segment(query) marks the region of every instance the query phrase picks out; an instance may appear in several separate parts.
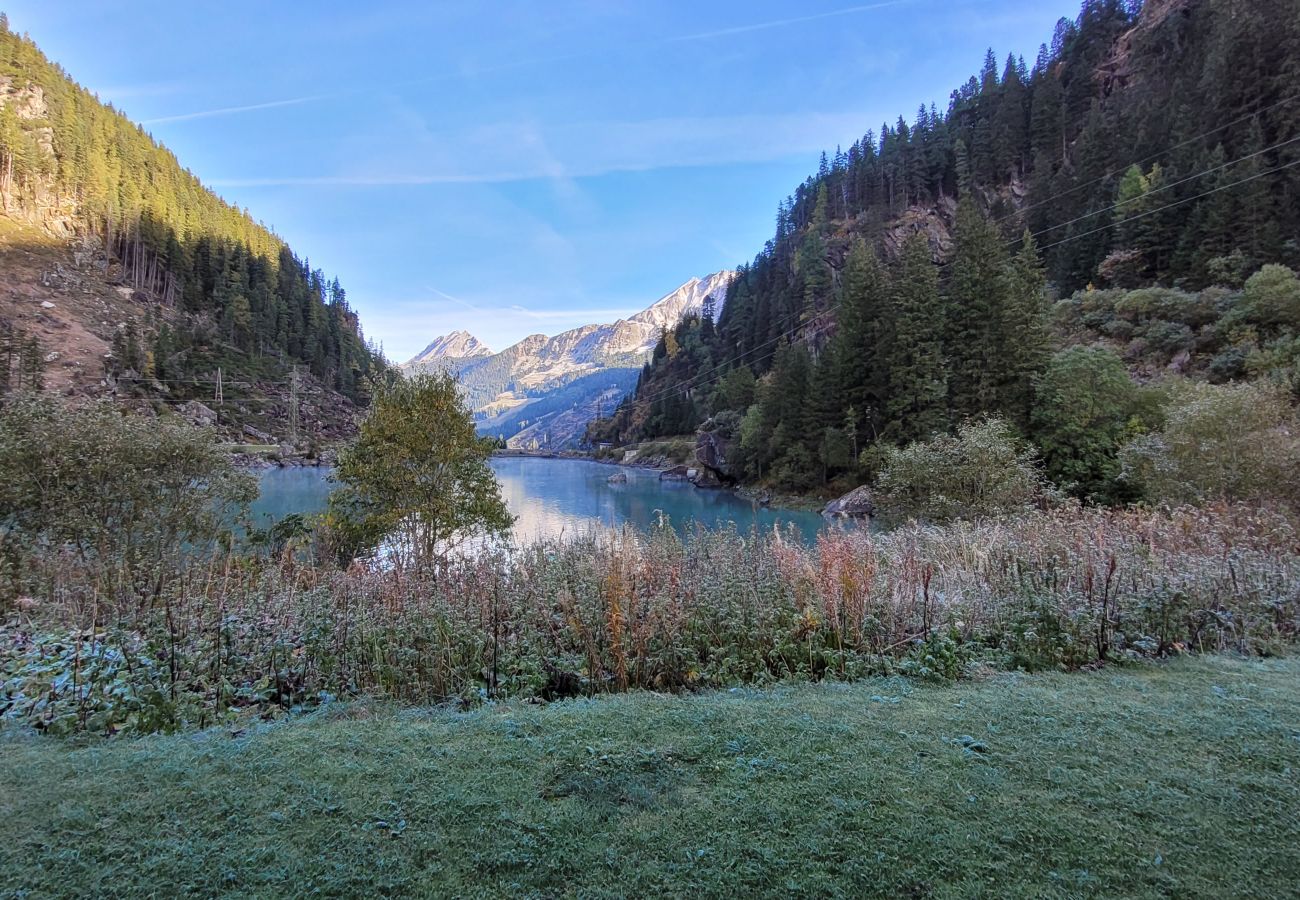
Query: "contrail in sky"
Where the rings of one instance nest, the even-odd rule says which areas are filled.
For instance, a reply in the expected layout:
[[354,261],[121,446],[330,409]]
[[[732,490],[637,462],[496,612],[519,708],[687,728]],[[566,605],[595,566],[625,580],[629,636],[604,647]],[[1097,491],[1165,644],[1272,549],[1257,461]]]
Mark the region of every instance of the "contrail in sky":
[[883,2],[843,8],[815,14],[732,27],[697,33],[667,39],[662,43],[693,41],[782,27],[795,24],[848,15],[909,4],[916,0],[888,0]]
[[[882,2],[852,6],[809,15],[749,24],[643,42],[642,47],[702,40],[776,28],[813,21],[856,14],[913,3],[917,0],[886,0]],[[352,90],[335,93],[316,95],[198,111],[144,120],[141,124],[146,125],[177,122],[232,115],[266,109],[304,104],[343,97],[358,92]],[[473,71],[472,76],[599,55],[608,51],[602,50],[588,53],[578,53],[505,63]],[[458,73],[447,73],[395,83],[388,87],[408,86],[459,77]]]
[[329,99],[338,95],[313,95],[265,102],[254,104],[226,107],[148,119],[140,123],[145,125],[184,121],[229,115],[258,110],[304,104]]
[[482,311],[480,308],[469,302],[453,296],[442,291],[430,285],[426,285],[427,289],[445,299],[475,311]]

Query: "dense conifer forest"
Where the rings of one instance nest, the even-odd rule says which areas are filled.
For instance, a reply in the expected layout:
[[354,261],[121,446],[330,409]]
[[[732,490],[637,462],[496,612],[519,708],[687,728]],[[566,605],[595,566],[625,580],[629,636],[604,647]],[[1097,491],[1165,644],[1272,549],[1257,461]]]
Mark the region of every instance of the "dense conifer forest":
[[[1063,19],[1032,61],[988,52],[980,73],[952,92],[946,110],[930,103],[821,160],[820,168],[778,207],[775,235],[734,282],[716,323],[710,309],[663,336],[633,395],[612,418],[592,423],[590,439],[623,443],[707,427],[731,443],[730,463],[739,477],[798,490],[873,474],[882,450],[952,431],[965,420],[996,415],[1038,446],[1054,479],[1082,497],[1118,499],[1124,489],[1107,476],[1120,441],[1161,422],[1162,412],[1143,386],[1167,374],[1221,382],[1270,377],[1295,392],[1300,385],[1300,291],[1293,271],[1300,262],[1300,17],[1292,1],[1086,0],[1077,19]],[[1081,384],[1116,384],[1115,389],[1088,395],[1094,418],[1078,423]],[[1086,432],[1098,444],[1093,459],[1066,461],[1062,435],[1073,435],[1067,456],[1089,455],[1075,438]]]
[[37,210],[39,224],[95,243],[116,280],[149,299],[149,313],[118,334],[108,368],[176,388],[222,364],[230,376],[283,374],[291,365],[303,365],[324,385],[356,400],[362,395],[364,378],[383,361],[366,342],[341,285],[296,255],[273,231],[207,189],[144,129],[73,81],[61,67],[47,59],[29,38],[10,32],[7,21],[0,23],[0,145],[0,187],[7,209]]

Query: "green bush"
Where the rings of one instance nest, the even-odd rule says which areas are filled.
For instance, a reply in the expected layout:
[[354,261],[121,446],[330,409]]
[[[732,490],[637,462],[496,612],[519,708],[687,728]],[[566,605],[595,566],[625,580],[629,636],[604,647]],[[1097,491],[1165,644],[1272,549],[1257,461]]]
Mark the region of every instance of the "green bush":
[[1171,504],[1212,500],[1235,501],[1278,501],[1300,507],[1300,420],[1284,389],[1264,382],[1217,385],[1186,382],[1176,385],[1167,410],[1164,428],[1131,440],[1120,453],[1125,478],[1140,486],[1144,494],[1153,501]]
[[124,413],[110,404],[67,406],[47,398],[14,398],[0,409],[0,548],[19,570],[16,581],[0,588],[0,595],[47,589],[55,580],[104,604],[158,593],[161,582],[181,566],[185,555],[203,554],[229,533],[229,522],[256,494],[256,480],[238,470],[212,433],[166,417],[153,420]]
[[893,520],[918,519],[937,522],[1005,515],[1026,510],[1050,494],[1034,450],[1019,446],[1012,428],[1000,420],[993,419],[963,425],[955,436],[941,436],[903,448],[887,447],[883,453],[883,467],[874,484],[875,503],[885,517]]
[[1247,280],[1243,293],[1243,307],[1250,320],[1264,326],[1277,329],[1300,330],[1300,281],[1295,272],[1284,266],[1271,264],[1264,266]]
[[1132,489],[1120,481],[1119,449],[1132,432],[1141,404],[1140,394],[1123,361],[1111,350],[1097,347],[1074,347],[1056,354],[1038,384],[1038,400],[1032,416],[1033,437],[1042,454],[1048,477],[1061,489],[1078,498],[1098,503],[1112,503],[1131,499]]

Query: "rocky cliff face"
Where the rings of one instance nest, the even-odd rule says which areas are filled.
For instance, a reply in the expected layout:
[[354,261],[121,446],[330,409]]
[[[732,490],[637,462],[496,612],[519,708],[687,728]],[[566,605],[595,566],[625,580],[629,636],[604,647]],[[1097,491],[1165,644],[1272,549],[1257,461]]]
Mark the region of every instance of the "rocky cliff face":
[[[8,171],[0,171],[0,208],[7,217],[36,227],[48,237],[67,240],[76,235],[76,204],[74,198],[61,196],[55,189],[53,176],[44,176],[20,183],[11,178]],[[10,76],[0,76],[0,108],[11,110],[18,119],[27,122],[46,121],[49,112],[43,88],[38,85],[15,79]],[[54,163],[54,130],[47,125],[23,128],[24,139],[30,141],[34,152]]]

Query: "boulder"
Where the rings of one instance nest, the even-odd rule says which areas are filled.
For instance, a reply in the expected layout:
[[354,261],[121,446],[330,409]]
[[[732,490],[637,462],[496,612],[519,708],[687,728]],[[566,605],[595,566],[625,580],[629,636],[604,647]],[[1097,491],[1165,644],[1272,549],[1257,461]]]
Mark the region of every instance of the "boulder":
[[703,468],[689,470],[694,474],[689,475],[689,479],[694,486],[701,489],[719,489],[725,486],[713,469]]
[[182,415],[193,424],[206,427],[214,425],[217,420],[217,413],[197,400],[191,400],[183,405],[180,409]]
[[275,444],[276,442],[272,435],[253,426],[247,424],[243,426],[243,433],[247,436],[255,439],[264,444]]
[[687,480],[690,469],[684,465],[676,465],[660,473],[660,480],[667,480],[682,481]]
[[628,477],[626,473],[622,472],[617,472],[607,478],[607,483],[612,484],[624,484],[628,482]]
[[874,505],[869,487],[864,484],[828,503],[823,509],[821,513],[823,517],[832,518],[869,518],[874,515]]
[[705,429],[697,433],[695,452],[696,459],[700,466],[711,471],[719,483],[732,484],[736,482],[736,475],[730,468],[728,460],[728,452],[731,441],[730,435],[719,429],[709,430]]

